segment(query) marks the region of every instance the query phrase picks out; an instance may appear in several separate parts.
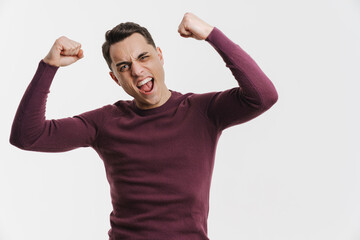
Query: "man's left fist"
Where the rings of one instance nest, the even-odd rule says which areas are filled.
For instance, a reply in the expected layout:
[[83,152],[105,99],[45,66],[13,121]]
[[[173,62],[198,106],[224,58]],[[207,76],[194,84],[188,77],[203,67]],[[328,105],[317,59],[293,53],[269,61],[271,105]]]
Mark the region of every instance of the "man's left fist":
[[201,19],[199,18],[195,15],[191,13],[185,13],[185,14],[178,28],[178,32],[179,32],[181,36],[186,38],[190,37],[194,38],[198,40],[202,40],[206,39],[213,29],[214,27],[205,22]]

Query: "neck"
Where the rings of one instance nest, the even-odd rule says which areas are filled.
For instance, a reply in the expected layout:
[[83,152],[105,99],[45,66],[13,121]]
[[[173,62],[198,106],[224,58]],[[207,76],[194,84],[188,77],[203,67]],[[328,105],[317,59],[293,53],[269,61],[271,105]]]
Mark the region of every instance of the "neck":
[[161,106],[167,102],[171,96],[171,94],[170,90],[166,88],[162,92],[160,96],[160,98],[158,102],[154,104],[144,104],[135,100],[136,106],[141,109],[144,110],[156,108]]

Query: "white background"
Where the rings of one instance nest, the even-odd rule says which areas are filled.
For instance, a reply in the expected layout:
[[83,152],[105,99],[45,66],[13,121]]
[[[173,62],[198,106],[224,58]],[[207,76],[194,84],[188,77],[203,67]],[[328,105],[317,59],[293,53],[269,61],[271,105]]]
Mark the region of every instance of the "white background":
[[129,97],[110,79],[101,51],[105,31],[121,22],[134,21],[148,28],[158,46],[162,48],[165,60],[166,81],[169,88],[177,91],[198,93],[224,90],[236,86],[236,82],[220,57],[208,43],[179,37],[177,28],[185,12],[192,12],[219,29],[251,55],[273,82],[279,92],[279,100],[270,110],[251,122],[225,130],[219,143],[212,181],[208,230],[210,239],[283,240],[360,240],[360,156],[359,152],[360,120],[359,108],[360,26],[360,2],[356,0],[319,0],[287,1],[283,0],[161,1],[138,0],[134,1],[49,1],[45,0],[19,1],[2,0],[0,4],[0,52],[1,108],[0,143],[1,147],[0,174],[0,240],[20,240],[27,239],[46,240],[82,239],[91,240],[108,239],[109,219],[111,204],[109,189],[102,161],[92,149],[87,148],[56,154],[23,151],[9,145],[10,128],[19,102],[41,59],[46,55],[56,38],[63,34],[83,44],[85,58],[73,65],[59,69],[49,95],[47,109],[47,119],[71,116]]

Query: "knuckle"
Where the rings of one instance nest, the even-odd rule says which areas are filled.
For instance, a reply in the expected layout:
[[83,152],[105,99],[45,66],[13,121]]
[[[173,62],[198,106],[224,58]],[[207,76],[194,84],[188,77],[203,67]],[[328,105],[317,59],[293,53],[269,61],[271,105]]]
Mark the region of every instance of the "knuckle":
[[66,41],[67,38],[64,36],[59,37],[58,40],[57,38],[55,42],[59,44],[64,43],[62,42]]
[[61,41],[66,40],[66,37],[65,36],[61,36],[57,39]]
[[192,15],[192,13],[190,12],[186,12],[184,17],[186,18],[190,18]]

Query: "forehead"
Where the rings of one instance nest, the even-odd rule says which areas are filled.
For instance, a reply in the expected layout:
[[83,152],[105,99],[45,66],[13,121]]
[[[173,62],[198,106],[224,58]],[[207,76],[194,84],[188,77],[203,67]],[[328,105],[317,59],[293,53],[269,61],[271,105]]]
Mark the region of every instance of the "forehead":
[[137,33],[133,33],[133,34],[121,41],[111,45],[109,50],[110,56],[113,62],[116,63],[117,61],[124,60],[128,60],[131,58],[137,58],[138,55],[144,52],[154,51],[154,47],[152,45],[148,44],[146,40],[141,34]]

